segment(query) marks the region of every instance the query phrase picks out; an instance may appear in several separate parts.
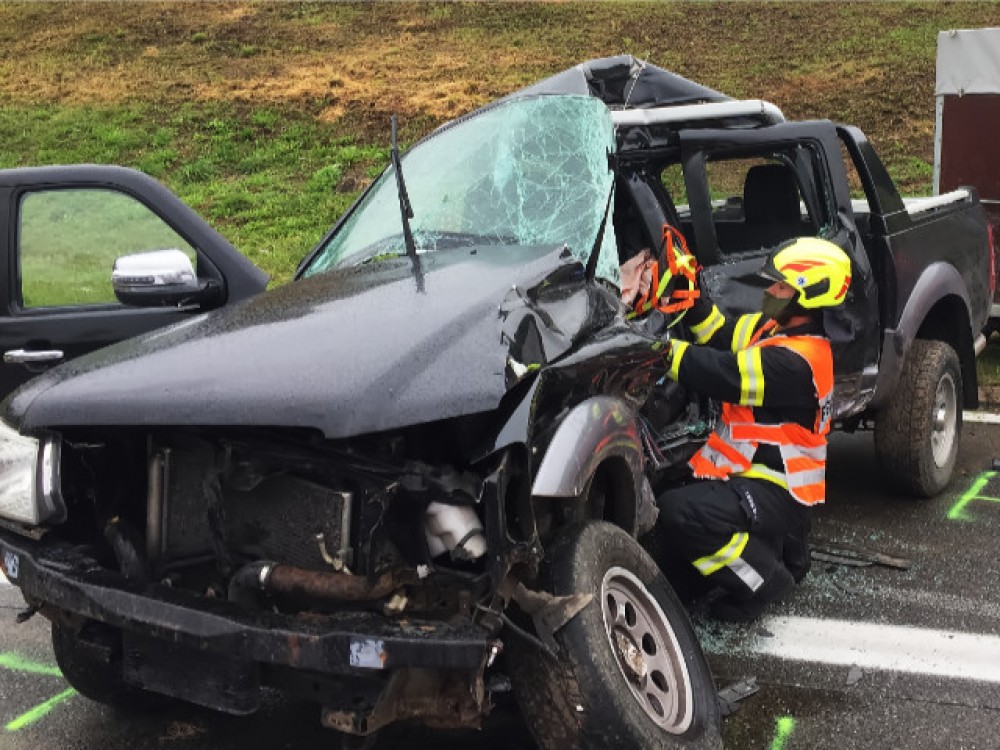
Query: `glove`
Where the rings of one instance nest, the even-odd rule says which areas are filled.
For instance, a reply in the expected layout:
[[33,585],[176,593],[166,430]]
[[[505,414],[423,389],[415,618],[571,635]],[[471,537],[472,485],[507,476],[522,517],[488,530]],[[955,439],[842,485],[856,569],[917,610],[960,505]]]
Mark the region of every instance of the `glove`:
[[674,339],[667,339],[652,344],[653,350],[662,355],[667,369],[667,377],[674,381],[678,381],[680,363],[684,354],[691,345],[688,341]]

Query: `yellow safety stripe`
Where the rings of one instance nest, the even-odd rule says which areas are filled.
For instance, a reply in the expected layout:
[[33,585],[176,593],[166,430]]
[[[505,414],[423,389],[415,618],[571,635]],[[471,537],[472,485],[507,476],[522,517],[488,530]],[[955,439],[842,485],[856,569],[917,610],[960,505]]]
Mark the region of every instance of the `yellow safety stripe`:
[[749,539],[749,534],[745,532],[737,532],[726,545],[713,554],[695,560],[693,564],[703,576],[711,575],[740,557]]
[[732,343],[732,351],[737,351],[746,348],[750,343],[756,325],[762,316],[762,313],[744,315],[739,318],[735,327]]
[[700,323],[690,326],[691,333],[694,335],[697,342],[702,344],[710,340],[715,333],[725,324],[725,317],[714,304],[711,313]]
[[754,463],[748,470],[739,473],[739,476],[769,480],[787,490],[789,486],[785,475],[762,464]]
[[764,380],[761,357],[761,351],[759,347],[754,347],[737,353],[737,361],[740,374],[741,387],[740,404],[751,406],[759,406],[763,404],[764,386]]
[[668,267],[664,271],[660,278],[657,290],[654,299],[659,300],[665,293],[668,285],[673,276],[673,274]]
[[679,375],[679,369],[682,357],[690,345],[689,341],[675,340],[671,342],[672,351],[672,355],[668,373],[668,377],[677,382]]

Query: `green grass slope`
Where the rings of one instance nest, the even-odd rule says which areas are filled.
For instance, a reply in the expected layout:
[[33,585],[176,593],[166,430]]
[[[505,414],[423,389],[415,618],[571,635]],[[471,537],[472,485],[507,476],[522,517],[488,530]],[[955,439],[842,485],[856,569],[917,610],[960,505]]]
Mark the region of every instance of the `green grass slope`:
[[118,163],[142,169],[166,183],[279,282],[289,278],[299,260],[386,161],[390,113],[400,114],[404,139],[411,141],[444,121],[531,82],[589,58],[628,52],[734,96],[770,99],[794,118],[827,118],[858,124],[873,138],[906,194],[929,193],[932,168],[936,37],[938,30],[995,25],[998,7],[991,3],[532,3],[356,4],[328,3],[3,3],[0,9],[0,167],[77,162]]

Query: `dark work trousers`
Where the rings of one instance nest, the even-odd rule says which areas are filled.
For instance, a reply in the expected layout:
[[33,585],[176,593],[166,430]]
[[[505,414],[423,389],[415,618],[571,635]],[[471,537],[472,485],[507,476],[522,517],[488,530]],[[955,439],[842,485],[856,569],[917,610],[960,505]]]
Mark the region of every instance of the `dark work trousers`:
[[651,551],[684,598],[707,588],[704,583],[719,585],[737,599],[747,600],[773,575],[778,566],[784,566],[797,582],[807,574],[810,561],[808,542],[811,509],[795,500],[786,490],[769,481],[736,477],[727,481],[702,480],[665,492],[657,498],[659,514],[653,534],[657,536]]

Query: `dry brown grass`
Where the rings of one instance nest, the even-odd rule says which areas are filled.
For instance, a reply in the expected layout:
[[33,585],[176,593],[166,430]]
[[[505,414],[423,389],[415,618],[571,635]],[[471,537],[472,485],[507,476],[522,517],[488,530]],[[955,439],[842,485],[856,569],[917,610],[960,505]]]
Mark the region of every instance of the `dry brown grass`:
[[135,5],[102,3],[64,6],[9,5],[0,9],[0,19],[8,29],[5,58],[0,67],[0,94],[11,102],[77,104],[155,99],[160,101],[219,100],[309,108],[325,121],[338,120],[349,108],[370,108],[441,120],[457,116],[525,82],[524,68],[555,70],[559,63],[552,54],[536,50],[517,52],[503,46],[462,48],[446,42],[447,31],[436,27],[424,16],[426,8],[410,6],[305,6],[312,14],[296,18],[293,5],[226,5],[179,3]]
[[936,30],[996,24],[997,5],[989,3],[556,3],[530,4],[444,3],[303,4],[295,3],[118,3],[7,3],[0,6],[0,103],[76,105],[150,101],[168,103],[227,101],[252,106],[290,107],[338,127],[354,138],[382,138],[389,111],[422,130],[582,60],[628,51],[733,96],[769,98],[793,117],[827,117],[860,125],[877,141],[928,161],[932,156],[934,51]]

